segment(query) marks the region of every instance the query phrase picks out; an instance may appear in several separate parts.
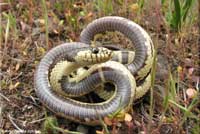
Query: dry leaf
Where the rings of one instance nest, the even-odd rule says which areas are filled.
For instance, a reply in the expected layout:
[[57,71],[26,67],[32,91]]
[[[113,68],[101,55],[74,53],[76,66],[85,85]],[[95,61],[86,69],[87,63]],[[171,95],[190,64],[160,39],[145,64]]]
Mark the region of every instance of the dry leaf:
[[70,15],[71,17],[71,11],[69,10],[67,10],[65,14],[65,16],[67,19]]
[[19,86],[20,82],[17,82],[14,86],[14,88],[17,88]]
[[27,52],[25,51],[22,52],[24,56],[27,56]]
[[11,7],[11,5],[4,0],[0,0],[0,5],[2,13],[4,11],[5,11],[9,10]]
[[12,83],[10,83],[9,88],[9,90],[12,90],[18,87],[20,83],[21,82],[18,82],[13,85]]
[[134,119],[134,123],[137,127],[141,127],[142,125],[139,121],[135,120]]
[[91,12],[89,12],[86,16],[85,18],[89,18],[93,16],[93,13]]
[[175,38],[175,44],[179,44],[179,39]]
[[15,70],[18,71],[20,67],[20,63],[17,63],[15,67]]
[[146,134],[146,132],[144,131],[140,131],[140,134]]
[[30,26],[25,23],[22,21],[20,21],[21,28],[22,32],[28,32],[26,31],[30,30]]
[[183,70],[184,69],[180,66],[178,66],[177,69],[178,73],[181,73]]
[[81,8],[85,5],[84,4],[83,2],[75,2],[77,3],[73,4],[73,7],[76,8]]
[[137,12],[139,9],[139,5],[137,3],[133,3],[135,4],[130,5],[130,9],[134,12]]
[[39,54],[44,55],[45,53],[45,49],[42,47],[38,47],[38,52]]
[[112,121],[107,117],[104,117],[104,121],[106,125],[111,126],[112,125]]
[[126,113],[125,116],[124,121],[130,122],[132,120],[132,116],[130,114]]
[[102,131],[96,130],[96,134],[104,134],[104,132]]
[[59,32],[55,29],[52,31],[56,34],[59,34]]
[[188,98],[192,99],[193,98],[197,95],[197,91],[196,90],[192,88],[188,88],[186,91],[186,93],[188,97]]
[[10,82],[9,89],[10,90],[14,89],[14,85],[11,83]]
[[41,25],[45,25],[45,20],[43,19],[38,19],[39,24]]
[[184,62],[185,67],[192,67],[193,65],[193,63],[191,59],[190,58],[186,58],[185,57]]
[[122,111],[118,113],[115,117],[118,121],[124,121],[125,116],[126,112],[124,111]]
[[194,68],[189,68],[188,70],[188,74],[191,75],[193,74]]

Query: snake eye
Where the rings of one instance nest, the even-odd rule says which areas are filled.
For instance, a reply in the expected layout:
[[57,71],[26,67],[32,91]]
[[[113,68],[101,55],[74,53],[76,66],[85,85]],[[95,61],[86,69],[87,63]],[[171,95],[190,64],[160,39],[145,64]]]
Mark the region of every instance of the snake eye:
[[92,51],[93,54],[97,54],[99,51],[99,49],[97,48],[93,48]]

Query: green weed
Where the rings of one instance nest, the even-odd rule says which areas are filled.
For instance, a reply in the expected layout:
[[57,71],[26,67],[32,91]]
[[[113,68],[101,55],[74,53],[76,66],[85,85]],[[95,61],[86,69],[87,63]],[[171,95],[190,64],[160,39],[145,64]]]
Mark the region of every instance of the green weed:
[[78,24],[78,20],[77,16],[76,16],[71,15],[67,17],[67,19],[70,25],[73,29],[75,31],[77,31],[79,27]]
[[114,11],[113,8],[112,0],[95,0],[95,6],[96,8],[100,13],[103,12],[103,15],[109,15],[113,14]]
[[[184,0],[183,2],[180,0],[172,0],[174,1],[170,1],[169,6],[169,10],[166,15],[166,19],[172,29],[175,29],[176,31],[180,31],[183,25],[186,21],[186,19],[188,15],[189,11],[194,3],[195,0]],[[165,2],[165,0],[162,0],[162,4],[166,3]],[[172,7],[173,5],[173,9]]]
[[[7,17],[7,21],[5,33],[5,37],[3,38],[5,38],[5,42],[4,45],[6,46],[8,40],[10,27],[10,20],[8,15],[6,14],[4,15]],[[6,48],[5,46],[4,50]]]
[[139,4],[139,8],[140,10],[144,7],[145,1],[146,0],[137,0],[138,6]]
[[[187,119],[193,119],[197,121],[197,122],[200,121],[198,117],[192,112],[192,109],[199,103],[198,96],[195,97],[188,106],[186,105],[183,106],[179,101],[180,100],[181,100],[180,96],[179,87],[179,83],[178,79],[175,79],[172,74],[173,73],[169,72],[169,76],[167,88],[168,89],[163,102],[164,110],[161,116],[161,121],[162,121],[163,118],[166,113],[166,112],[171,110],[176,109],[175,111],[181,111],[182,115],[181,115],[182,117],[179,124],[181,127],[185,122],[186,124]],[[160,123],[162,122],[159,122],[159,126],[162,124]]]
[[58,134],[60,132],[66,134],[81,134],[83,133],[72,131],[68,131],[70,130],[63,129],[59,127],[58,128],[58,123],[56,119],[57,118],[51,117],[46,117],[46,119],[43,125],[43,127],[42,134],[50,134],[48,133],[54,134]]
[[154,103],[154,98],[153,91],[155,83],[156,70],[157,60],[157,52],[155,48],[155,51],[153,53],[154,57],[153,58],[153,63],[151,73],[151,80],[150,95],[150,104],[149,111],[150,119],[148,125],[148,131],[150,131],[150,130],[152,119],[154,112],[154,105],[153,101]]
[[45,26],[45,31],[46,45],[47,49],[49,49],[48,40],[49,40],[48,37],[49,39],[48,32],[49,34],[48,27],[48,13],[46,5],[46,1],[44,0],[42,0],[42,6],[44,14]]
[[99,115],[99,120],[105,132],[105,134],[110,134],[109,129],[108,131],[108,127],[101,117]]
[[[124,117],[122,116],[126,113],[122,110],[124,109],[121,107],[122,101],[120,96],[120,101],[119,106],[115,112],[111,114],[110,114],[105,118],[109,117],[107,118],[112,122],[115,120],[117,121],[119,119]],[[99,116],[99,120],[101,124],[101,127],[102,125],[104,132],[105,130],[105,134],[110,134],[108,127],[106,123],[102,118],[102,117]],[[115,129],[115,125],[113,124],[112,123],[113,130]],[[96,111],[97,113],[98,116],[98,111]]]
[[81,16],[85,16],[85,11],[84,11],[85,9],[81,7],[77,7],[75,6],[76,4],[77,3],[72,0],[70,1],[66,1],[65,4],[66,5],[68,10],[66,10],[67,12],[65,14],[65,18],[67,23],[68,23],[67,25],[72,28],[71,31],[77,32],[80,28],[81,27],[79,23],[79,17]]
[[10,12],[6,13],[7,12],[3,12],[1,15],[2,18],[0,19],[6,19],[7,21],[6,26],[2,24],[1,23],[0,30],[0,40],[2,44],[4,40],[4,53],[3,52],[2,56],[3,58],[5,53],[6,55],[7,51],[7,46],[8,40],[12,38],[13,42],[15,40],[17,40],[18,34],[17,30],[16,19],[14,15]]
[[60,2],[55,2],[54,6],[57,11],[58,9],[58,12],[63,12],[64,11],[64,7],[63,3],[59,1]]
[[9,36],[10,31],[15,34],[12,35],[14,35],[14,39],[17,39],[18,35],[17,25],[15,16],[10,12],[8,13],[3,12],[3,16],[7,19],[6,31],[5,29],[6,33],[5,31],[5,44],[7,44],[7,40]]
[[200,132],[200,123],[198,123],[194,125],[191,132],[193,134],[199,134]]
[[57,130],[53,129],[53,127],[58,127],[58,124],[56,118],[50,117],[46,117],[46,119],[43,125],[43,131],[42,129],[43,134],[49,133],[56,134],[58,133]]
[[162,5],[165,4],[166,0],[161,0],[161,3]]

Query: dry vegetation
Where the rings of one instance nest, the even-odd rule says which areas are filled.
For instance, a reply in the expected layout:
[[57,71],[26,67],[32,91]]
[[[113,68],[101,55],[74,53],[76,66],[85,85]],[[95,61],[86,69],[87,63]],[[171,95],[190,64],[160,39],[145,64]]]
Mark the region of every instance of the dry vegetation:
[[[199,28],[200,24],[198,16],[199,9],[197,0],[154,0],[151,2],[147,0],[86,0],[79,1],[73,0],[41,0],[31,0],[27,1],[23,0],[0,0],[0,35],[1,61],[0,65],[1,69],[0,75],[1,79],[0,102],[0,134],[10,130],[26,130],[26,133],[35,133],[41,131],[54,134],[61,133],[73,133],[75,134],[87,132],[101,134],[106,133],[110,133],[114,134],[118,133],[163,134],[200,134],[200,128],[199,79],[200,79],[199,70],[199,47],[200,41]],[[156,47],[158,60],[154,67],[153,76],[155,75],[155,81],[152,85],[152,90],[134,105],[131,114],[126,116],[125,121],[119,122],[116,118],[112,119],[106,118],[102,120],[102,126],[92,127],[86,126],[66,120],[53,114],[40,103],[34,91],[33,84],[33,77],[36,66],[40,60],[49,49],[64,42],[79,41],[79,34],[86,25],[95,19],[107,15],[113,15],[122,16],[130,19],[141,25],[150,35]],[[38,130],[35,132],[30,130]]]

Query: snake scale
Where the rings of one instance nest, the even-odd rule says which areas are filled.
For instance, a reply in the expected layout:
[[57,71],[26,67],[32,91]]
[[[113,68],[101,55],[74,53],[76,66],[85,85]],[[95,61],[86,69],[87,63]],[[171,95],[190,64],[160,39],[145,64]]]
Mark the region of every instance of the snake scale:
[[[148,34],[137,24],[130,20],[121,17],[113,16],[107,16],[95,20],[86,27],[81,33],[80,38],[80,42],[65,43],[55,47],[48,52],[42,59],[39,64],[35,73],[34,82],[36,94],[44,105],[57,114],[74,121],[91,125],[95,125],[100,123],[99,119],[116,112],[119,108],[124,112],[128,111],[134,100],[135,100],[143,96],[148,90],[151,84],[151,77],[150,73],[153,61],[154,53],[154,46]],[[105,46],[91,46],[91,42],[96,34],[102,33],[107,31],[118,31],[128,38],[132,43],[135,50],[131,51],[111,50]],[[105,99],[105,101],[97,103],[93,103],[81,102],[72,98],[87,94],[92,91],[95,91],[101,97]],[[98,92],[97,88],[102,86],[104,82],[109,82],[113,84],[115,88],[113,93],[105,97],[106,92],[103,93],[102,87]],[[82,68],[84,70],[75,78],[70,78],[70,75],[74,72]],[[85,70],[82,67],[89,66],[89,69]]]

